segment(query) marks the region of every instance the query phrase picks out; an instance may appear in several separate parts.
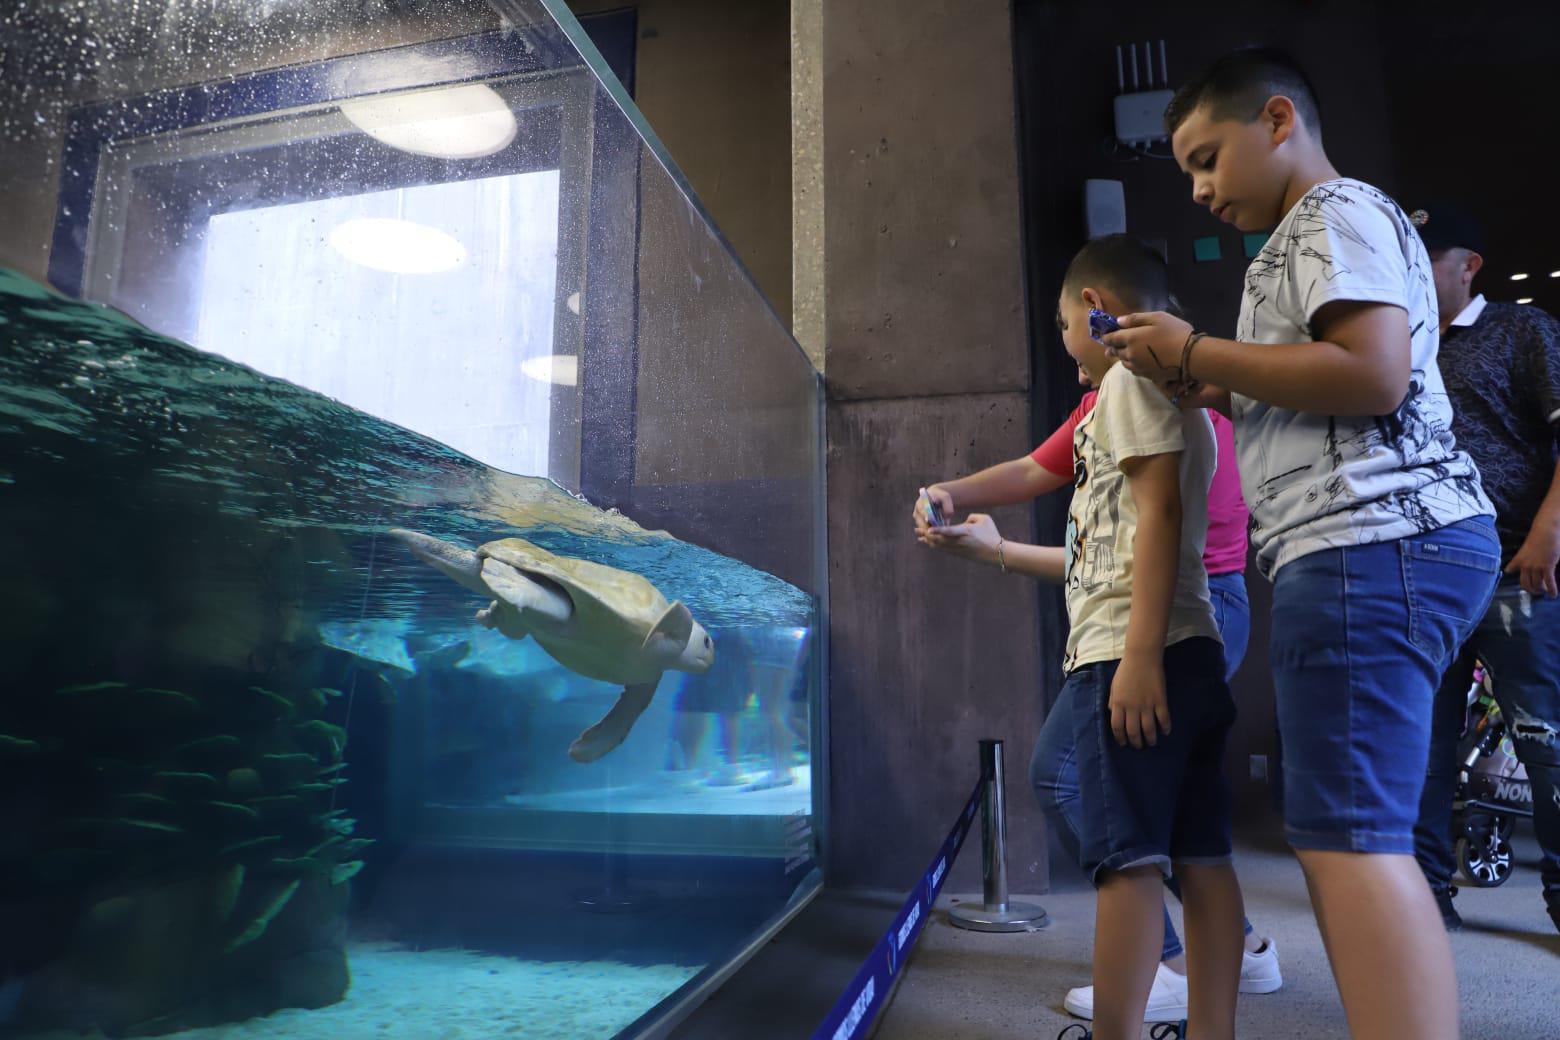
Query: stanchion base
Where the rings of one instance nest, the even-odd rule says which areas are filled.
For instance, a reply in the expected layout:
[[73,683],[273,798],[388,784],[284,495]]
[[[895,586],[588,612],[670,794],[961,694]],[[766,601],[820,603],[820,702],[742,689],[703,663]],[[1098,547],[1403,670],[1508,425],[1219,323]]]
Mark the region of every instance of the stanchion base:
[[1049,924],[1047,912],[1039,905],[1019,902],[1009,902],[1005,911],[987,910],[983,904],[973,902],[952,907],[949,911],[949,923],[961,928],[978,931],[1004,933],[1037,931]]

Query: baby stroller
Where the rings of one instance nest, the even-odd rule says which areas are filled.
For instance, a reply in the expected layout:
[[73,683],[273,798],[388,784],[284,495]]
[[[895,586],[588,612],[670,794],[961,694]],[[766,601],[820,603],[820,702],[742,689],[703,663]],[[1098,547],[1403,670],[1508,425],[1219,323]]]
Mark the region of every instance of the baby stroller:
[[1511,837],[1518,817],[1533,817],[1533,793],[1524,768],[1516,758],[1508,727],[1493,696],[1490,674],[1481,666],[1475,669],[1475,684],[1470,688],[1467,726],[1459,748],[1460,769],[1454,799],[1453,833],[1456,837],[1455,853],[1458,869],[1472,888],[1491,888],[1503,884],[1513,873]]

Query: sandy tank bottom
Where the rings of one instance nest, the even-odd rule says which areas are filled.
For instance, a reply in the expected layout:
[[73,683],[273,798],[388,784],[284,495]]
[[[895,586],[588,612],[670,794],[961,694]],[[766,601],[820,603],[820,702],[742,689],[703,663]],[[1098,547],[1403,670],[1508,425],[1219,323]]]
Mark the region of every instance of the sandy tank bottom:
[[[591,1040],[613,1036],[700,971],[695,967],[672,965],[635,966],[612,961],[528,961],[458,950],[413,950],[393,944],[355,944],[348,949],[353,985],[343,1002],[318,1010],[285,1010],[243,1022],[166,1034],[164,1040],[471,1040],[513,1037],[528,1040]],[[50,1032],[26,1034],[21,1040],[85,1040],[101,1033]]]

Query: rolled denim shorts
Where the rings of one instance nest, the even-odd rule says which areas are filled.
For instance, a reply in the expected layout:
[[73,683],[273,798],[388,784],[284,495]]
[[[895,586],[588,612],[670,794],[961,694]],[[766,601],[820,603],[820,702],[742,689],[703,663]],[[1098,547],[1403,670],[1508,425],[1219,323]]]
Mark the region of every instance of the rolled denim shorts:
[[1153,864],[1168,876],[1172,863],[1215,865],[1231,862],[1229,793],[1222,769],[1224,743],[1236,710],[1225,676],[1224,652],[1218,640],[1195,637],[1167,647],[1164,657],[1165,684],[1171,720],[1170,733],[1161,733],[1155,746],[1139,749],[1118,745],[1111,730],[1108,703],[1119,660],[1083,665],[1068,674],[1063,689],[1073,720],[1081,805],[1078,832],[1081,862],[1087,876],[1098,886],[1105,873]]
[[1320,551],[1294,559],[1279,571],[1274,583],[1271,658],[1283,755],[1285,824],[1289,840],[1296,848],[1373,853],[1410,854],[1428,757],[1433,698],[1442,675],[1489,606],[1498,575],[1500,549],[1491,518],[1480,517],[1403,539]]

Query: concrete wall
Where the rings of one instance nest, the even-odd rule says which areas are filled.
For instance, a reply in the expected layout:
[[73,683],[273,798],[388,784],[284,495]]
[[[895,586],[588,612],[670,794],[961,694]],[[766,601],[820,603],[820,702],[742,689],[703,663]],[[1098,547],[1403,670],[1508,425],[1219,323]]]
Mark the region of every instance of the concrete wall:
[[788,6],[784,0],[637,0],[570,0],[569,7],[578,16],[628,8],[636,10],[639,30],[635,100],[701,202],[783,321],[788,323],[791,307],[791,182],[789,160],[789,101]]
[[[1009,742],[1010,874],[1014,891],[1037,891],[1047,884],[1043,826],[1024,769],[1041,717],[1035,584],[924,551],[910,534],[909,512],[919,485],[1017,456],[1030,448],[1029,385],[1009,13],[1006,0],[905,0],[888,17],[881,4],[824,0],[822,32],[826,370],[829,386],[829,525],[833,655],[831,666],[832,878],[840,884],[905,888],[938,845],[977,775],[977,739],[996,736]],[[979,854],[971,846],[956,869],[955,889],[978,890]],[[1030,538],[1029,512],[1022,509],[998,517],[1006,535]]]
[[[663,170],[646,153],[640,192],[638,448],[636,483],[655,485],[807,477],[815,423],[813,371],[786,336],[791,304],[791,224],[788,6],[781,0],[729,4],[718,0],[647,0],[639,5],[638,104],[724,240],[710,237]],[[739,257],[759,291],[729,258],[728,248]]]
[[788,10],[787,0],[645,0],[637,5],[639,29],[637,102],[700,200],[783,321],[788,323],[791,307],[791,209]]
[[811,475],[816,453],[816,374],[778,319],[664,172],[646,159],[640,182],[639,282],[638,301],[637,485],[659,485],[784,479],[803,482]]
[[823,29],[825,0],[791,0],[791,158],[792,180],[792,333],[819,371],[826,371],[826,276],[823,135]]

